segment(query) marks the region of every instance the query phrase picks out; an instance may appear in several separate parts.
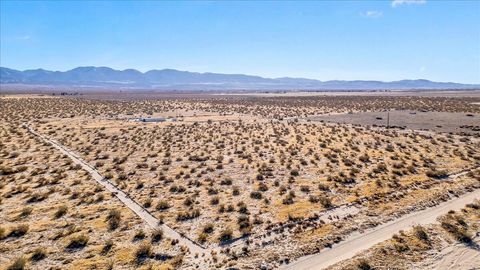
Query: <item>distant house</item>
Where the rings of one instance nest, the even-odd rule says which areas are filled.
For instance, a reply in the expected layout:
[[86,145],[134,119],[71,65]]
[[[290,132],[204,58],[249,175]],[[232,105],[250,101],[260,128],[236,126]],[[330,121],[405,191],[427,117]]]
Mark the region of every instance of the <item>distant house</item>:
[[139,118],[138,121],[143,122],[162,122],[166,121],[166,118],[160,117],[158,118]]

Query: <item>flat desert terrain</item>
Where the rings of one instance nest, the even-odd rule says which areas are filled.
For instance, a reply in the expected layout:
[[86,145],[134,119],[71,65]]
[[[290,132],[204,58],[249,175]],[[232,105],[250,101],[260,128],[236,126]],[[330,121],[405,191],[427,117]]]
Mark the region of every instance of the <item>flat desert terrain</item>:
[[[347,95],[249,95],[92,93],[68,96],[13,94],[0,97],[0,269],[137,269],[323,269],[383,269],[393,261],[396,269],[443,269],[447,264],[462,270],[478,267],[480,176],[480,98],[474,90],[472,95],[409,94]],[[326,263],[326,255],[337,258]],[[339,253],[350,254],[340,260]]]

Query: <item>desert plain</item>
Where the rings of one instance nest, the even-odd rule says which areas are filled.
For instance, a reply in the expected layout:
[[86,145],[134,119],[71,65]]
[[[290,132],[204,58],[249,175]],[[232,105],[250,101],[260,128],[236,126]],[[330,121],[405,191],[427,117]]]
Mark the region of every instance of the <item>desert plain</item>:
[[[363,95],[359,93],[280,95],[251,94],[187,93],[87,93],[80,95],[24,94],[5,94],[0,97],[0,269],[7,269],[293,269],[316,269],[315,257],[370,232],[377,232],[385,225],[398,225],[401,219],[420,212],[425,221],[377,237],[375,243],[352,251],[352,256],[325,266],[334,269],[439,269],[443,267],[479,268],[480,218],[480,98],[476,90],[469,93],[421,95],[401,92]],[[442,205],[448,205],[450,211],[440,212]]]

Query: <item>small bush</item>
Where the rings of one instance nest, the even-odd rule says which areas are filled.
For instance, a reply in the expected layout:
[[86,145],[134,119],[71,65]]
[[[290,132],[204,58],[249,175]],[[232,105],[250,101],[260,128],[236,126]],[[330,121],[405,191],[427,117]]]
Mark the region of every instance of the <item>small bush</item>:
[[208,234],[213,232],[214,230],[214,225],[211,223],[209,223],[204,226],[203,231],[204,233],[208,233]]
[[294,202],[294,198],[295,196],[293,192],[291,191],[282,201],[283,204],[288,205],[293,204]]
[[11,230],[8,236],[11,237],[20,237],[24,235],[28,232],[29,228],[29,226],[24,224],[21,224]]
[[42,247],[37,247],[33,252],[31,256],[31,260],[34,261],[39,261],[45,258],[46,258],[47,254],[46,249]]
[[438,179],[440,179],[448,177],[448,175],[446,171],[442,170],[438,171],[439,170],[430,170],[426,172],[426,175],[431,178]]
[[418,225],[419,226],[415,226],[413,230],[414,232],[415,237],[424,242],[428,241],[428,235],[425,230],[422,226]]
[[106,218],[106,220],[108,223],[109,229],[111,230],[115,230],[119,225],[121,219],[121,215],[120,211],[116,209],[111,209],[113,210],[110,210]]
[[171,207],[170,206],[168,202],[162,200],[157,203],[156,209],[159,211],[164,211]]
[[198,242],[203,243],[207,240],[208,236],[206,233],[202,232],[198,235],[197,241],[198,239]]
[[178,212],[176,220],[179,221],[183,221],[191,219],[193,219],[200,216],[200,210],[196,209],[195,209],[188,212]]
[[211,206],[212,205],[216,205],[218,204],[220,200],[218,196],[214,196],[210,201]]
[[27,262],[25,258],[24,257],[20,257],[16,259],[15,259],[13,263],[6,269],[9,270],[22,270],[26,268],[26,264]]
[[108,254],[108,253],[112,248],[114,244],[113,241],[114,240],[108,239],[105,243],[102,249],[102,250],[101,254],[104,255]]
[[163,237],[163,230],[159,229],[156,229],[152,232],[151,237],[151,241],[155,243],[155,242],[159,242]]
[[357,266],[359,270],[369,270],[373,269],[368,262],[364,259],[361,259],[357,262]]
[[83,234],[77,234],[79,235],[72,236],[69,240],[69,242],[66,247],[68,249],[79,249],[85,247],[87,244],[89,239],[88,236],[87,236]]
[[225,180],[221,180],[220,185],[232,185],[232,180],[230,179],[223,179]]
[[225,242],[231,240],[233,235],[233,231],[231,229],[227,228],[228,229],[224,229],[220,234],[219,237],[219,241],[221,242]]
[[145,238],[146,236],[145,232],[141,229],[137,230],[133,238],[133,242],[134,241],[140,240]]
[[253,191],[250,193],[250,197],[254,199],[258,199],[257,200],[262,198],[262,196],[261,192],[257,191]]
[[319,196],[319,201],[321,205],[325,208],[327,208],[327,209],[332,207],[333,205],[330,198],[324,195],[320,195],[322,196]]
[[471,237],[463,228],[459,228],[456,226],[448,222],[444,221],[441,223],[441,227],[444,229],[454,237],[455,237],[456,240],[465,243],[470,243],[472,242],[472,238]]
[[151,244],[147,242],[142,242],[137,248],[134,253],[136,261],[137,264],[141,264],[145,259],[150,257],[153,255],[152,248]]
[[24,218],[30,215],[33,210],[31,207],[26,207],[22,209],[20,214],[19,215],[20,218]]
[[55,218],[57,219],[63,216],[67,213],[68,209],[66,205],[61,205],[57,210],[54,215]]
[[151,198],[147,198],[144,203],[143,205],[146,209],[147,208],[151,207],[152,201],[152,199]]
[[301,191],[305,193],[309,193],[310,192],[310,188],[308,186],[302,185],[300,188]]

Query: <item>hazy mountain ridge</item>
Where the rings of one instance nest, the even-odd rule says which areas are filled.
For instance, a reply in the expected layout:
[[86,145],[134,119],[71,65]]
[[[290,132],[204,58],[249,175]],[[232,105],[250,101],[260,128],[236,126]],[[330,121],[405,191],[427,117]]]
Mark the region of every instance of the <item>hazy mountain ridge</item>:
[[358,90],[401,89],[463,89],[480,88],[480,85],[464,84],[448,82],[435,82],[423,79],[415,80],[404,80],[388,82],[365,80],[355,80],[351,81],[341,80],[321,81],[312,79],[283,77],[279,78],[265,78],[258,76],[239,74],[202,73],[183,71],[173,69],[151,70],[143,73],[134,69],[118,70],[107,67],[80,67],[64,72],[39,69],[22,71],[0,67],[0,84],[29,84],[87,86],[116,87],[129,88],[142,87],[158,89],[177,89],[200,90],[230,89],[281,90]]

